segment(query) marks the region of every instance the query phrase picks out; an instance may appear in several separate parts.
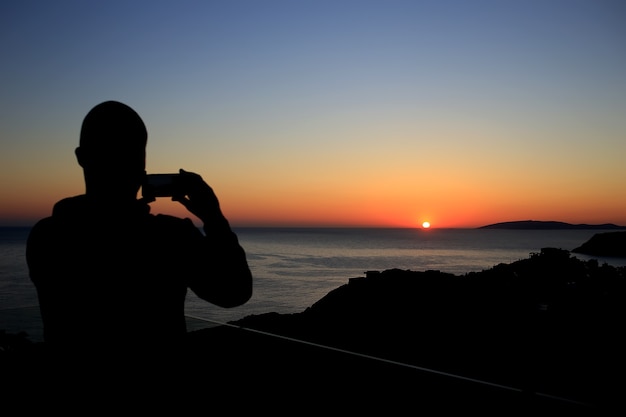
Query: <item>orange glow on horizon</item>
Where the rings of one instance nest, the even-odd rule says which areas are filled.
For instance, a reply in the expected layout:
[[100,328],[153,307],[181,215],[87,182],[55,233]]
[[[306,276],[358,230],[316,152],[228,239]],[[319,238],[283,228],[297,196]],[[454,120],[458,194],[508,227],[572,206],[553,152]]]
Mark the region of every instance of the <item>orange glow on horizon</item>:
[[[233,227],[389,227],[426,229],[424,222],[428,222],[431,228],[472,228],[500,222],[521,220],[560,221],[576,224],[595,224],[612,223],[626,226],[625,204],[612,204],[608,198],[577,200],[568,196],[557,196],[550,199],[542,194],[538,197],[532,194],[511,193],[505,198],[500,193],[495,199],[489,189],[455,190],[451,192],[420,190],[407,193],[406,188],[398,189],[379,187],[360,188],[355,186],[342,194],[341,189],[316,190],[312,187],[294,190],[283,189],[248,192],[242,190],[241,184],[225,183],[215,187],[223,213]],[[32,225],[39,219],[50,215],[54,204],[60,199],[83,192],[83,187],[79,178],[62,185],[36,183],[24,189],[16,187],[6,187],[8,196],[0,208],[0,226],[15,225]],[[150,204],[153,215],[159,213],[191,218],[198,226],[201,222],[181,205],[166,198],[161,198]]]

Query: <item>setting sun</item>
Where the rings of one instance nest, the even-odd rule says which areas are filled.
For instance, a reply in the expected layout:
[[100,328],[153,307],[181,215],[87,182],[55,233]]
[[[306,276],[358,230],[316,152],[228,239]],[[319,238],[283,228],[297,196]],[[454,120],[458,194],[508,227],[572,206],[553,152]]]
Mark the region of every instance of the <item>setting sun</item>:
[[425,221],[422,223],[422,227],[426,229],[431,227],[430,223],[428,221]]

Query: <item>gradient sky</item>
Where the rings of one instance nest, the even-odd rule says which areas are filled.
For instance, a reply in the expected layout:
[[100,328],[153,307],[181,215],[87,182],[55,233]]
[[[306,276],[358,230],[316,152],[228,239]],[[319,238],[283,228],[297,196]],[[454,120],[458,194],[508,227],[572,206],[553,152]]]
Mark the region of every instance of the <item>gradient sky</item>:
[[[84,191],[82,173],[73,155],[83,117],[95,105],[110,98],[130,105],[143,117],[148,129],[147,172],[174,172],[181,168],[201,174],[217,193],[225,214],[234,226],[370,226],[413,227],[428,219],[434,227],[472,227],[509,220],[556,220],[577,223],[626,223],[626,2],[618,0],[368,1],[325,0],[299,1],[19,1],[0,3],[0,225],[29,225],[49,214],[55,201]],[[152,211],[187,216],[177,204],[160,200]]]

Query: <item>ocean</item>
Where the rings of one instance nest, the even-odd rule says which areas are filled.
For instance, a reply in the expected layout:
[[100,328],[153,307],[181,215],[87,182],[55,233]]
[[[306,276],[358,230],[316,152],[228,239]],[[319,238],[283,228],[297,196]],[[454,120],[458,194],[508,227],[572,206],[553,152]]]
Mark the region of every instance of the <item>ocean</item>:
[[[187,296],[186,313],[190,316],[221,322],[236,320],[249,315],[272,312],[283,313],[297,313],[303,311],[334,289],[347,283],[350,278],[364,276],[366,272],[397,268],[417,271],[438,270],[459,275],[490,268],[501,263],[508,263],[523,259],[545,247],[551,247],[572,250],[593,236],[598,230],[521,230],[463,229],[356,228],[234,228],[245,251],[254,277],[254,294],[246,305],[230,309],[219,308],[199,299],[190,291]],[[41,340],[40,324],[36,291],[29,278],[25,258],[25,246],[29,228],[0,228],[0,328],[11,332],[26,331],[33,340]],[[626,259],[612,258],[597,258],[599,262],[617,266],[626,266]],[[582,255],[574,255],[585,260],[592,257]]]

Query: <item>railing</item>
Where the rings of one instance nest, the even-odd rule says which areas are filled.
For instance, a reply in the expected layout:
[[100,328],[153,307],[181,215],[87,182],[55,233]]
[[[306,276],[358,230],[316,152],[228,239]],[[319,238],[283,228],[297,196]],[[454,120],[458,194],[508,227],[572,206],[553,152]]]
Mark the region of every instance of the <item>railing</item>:
[[[519,388],[496,383],[488,381],[414,365],[360,353],[325,345],[310,342],[276,334],[266,332],[233,324],[220,322],[196,316],[186,315],[188,332],[219,326],[226,326],[240,329],[244,331],[260,334],[270,337],[308,345],[324,350],[338,352],[359,357],[368,360],[380,362],[424,373],[434,374],[452,379],[461,380],[469,383],[486,386],[527,395],[531,394],[558,402],[586,406],[592,405],[571,399],[539,392],[526,392]],[[28,307],[0,309],[0,329],[9,334],[22,335],[32,342],[43,342],[43,328],[38,305]]]

